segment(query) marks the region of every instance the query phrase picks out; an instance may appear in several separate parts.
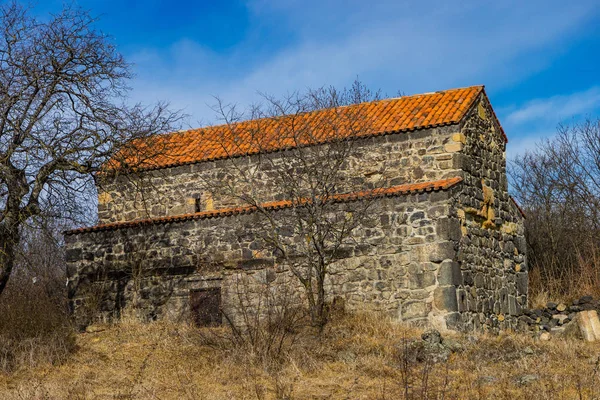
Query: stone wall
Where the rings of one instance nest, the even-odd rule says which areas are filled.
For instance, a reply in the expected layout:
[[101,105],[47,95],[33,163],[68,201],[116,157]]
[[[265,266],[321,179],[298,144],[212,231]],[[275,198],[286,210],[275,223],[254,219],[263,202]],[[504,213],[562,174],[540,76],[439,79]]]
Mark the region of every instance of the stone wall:
[[[235,317],[241,281],[246,276],[255,287],[267,284],[285,286],[294,280],[273,255],[273,251],[262,240],[263,219],[258,213],[191,220],[166,224],[147,225],[66,235],[69,282],[68,286],[74,314],[82,326],[96,318],[111,319],[133,310],[145,319],[168,318],[189,318],[189,297],[192,290],[213,287],[220,287],[224,311]],[[461,184],[449,190],[377,199],[372,206],[373,220],[352,232],[357,244],[346,248],[338,261],[333,265],[327,283],[329,302],[335,297],[342,298],[348,309],[374,310],[384,312],[399,320],[422,325],[430,323],[445,329],[445,318],[457,310],[456,297],[453,292],[449,298],[445,289],[451,282],[451,266],[456,254],[455,243],[458,227],[451,228],[448,216],[453,198]]]
[[[253,197],[264,201],[281,200],[281,188],[272,182],[277,178],[270,163],[264,161],[264,157],[274,157],[276,162],[287,163],[291,160],[278,153],[220,160],[151,171],[133,177],[123,176],[107,178],[101,181],[98,205],[99,224],[182,214],[195,212],[197,198],[201,211],[228,207],[240,203],[226,193],[215,193],[216,185],[225,182],[231,186],[238,186],[234,189],[238,194],[250,189],[259,193]],[[340,171],[340,183],[336,189],[340,192],[351,192],[366,189],[437,180],[456,175],[455,142],[450,139],[457,132],[456,125],[383,136],[358,139],[352,142],[353,148]],[[247,172],[253,176],[245,180],[241,178],[237,169]],[[244,189],[243,184],[250,187]],[[251,184],[246,183],[251,179]]]
[[[356,229],[352,238],[356,241],[332,267],[327,286],[330,297],[342,297],[348,308],[382,311],[400,320],[418,324],[430,323],[442,328],[495,331],[518,328],[518,319],[527,303],[527,262],[522,216],[507,192],[505,139],[486,96],[482,94],[461,124],[437,128],[354,140],[355,150],[342,166],[339,193],[461,176],[464,182],[446,191],[379,199],[371,211],[373,221]],[[257,213],[168,223],[148,224],[101,231],[67,235],[69,288],[75,314],[83,321],[92,314],[111,319],[127,310],[137,309],[147,318],[189,318],[189,293],[198,289],[220,287],[224,310],[234,316],[234,301],[241,280],[255,292],[265,285],[294,287],[286,269],[260,239],[263,221]],[[254,178],[252,187],[264,201],[281,199],[282,194],[273,188],[274,172],[262,157],[270,157],[281,164],[288,161],[281,153],[215,161],[146,172],[137,177],[118,177],[104,182],[99,197],[99,217],[101,223],[128,221],[145,218],[194,213],[197,200],[204,211],[237,205],[235,199],[208,191],[205,183],[224,182],[237,186],[240,171],[250,171]],[[101,312],[86,314],[86,308],[95,308]]]
[[463,190],[460,194],[453,215],[460,220],[461,237],[459,242],[457,262],[461,276],[456,280],[461,329],[490,330],[517,328],[517,318],[527,305],[527,279],[526,244],[524,234],[523,217],[508,193],[506,170],[505,149],[506,143],[487,98],[482,95],[475,107],[466,117],[461,127],[461,135],[458,139],[462,143],[459,159],[463,180]]

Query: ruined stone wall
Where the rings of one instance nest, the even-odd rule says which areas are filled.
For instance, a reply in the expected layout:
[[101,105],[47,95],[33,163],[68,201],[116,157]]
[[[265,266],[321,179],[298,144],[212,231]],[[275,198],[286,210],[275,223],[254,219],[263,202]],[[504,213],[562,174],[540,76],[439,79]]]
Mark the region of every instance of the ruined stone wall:
[[461,135],[455,138],[461,143],[459,165],[463,172],[463,189],[458,197],[453,216],[459,219],[461,227],[461,236],[458,246],[457,263],[461,273],[457,283],[458,308],[462,317],[459,323],[462,329],[489,330],[516,329],[521,310],[527,306],[527,276],[526,247],[522,216],[508,193],[506,172],[505,141],[487,98],[483,94],[461,126]]
[[[146,319],[166,318],[175,319],[188,318],[190,291],[201,288],[220,287],[223,309],[235,318],[241,282],[252,282],[251,286],[277,285],[285,291],[297,284],[284,267],[273,257],[273,251],[261,240],[264,220],[258,213],[191,220],[166,224],[144,225],[117,229],[66,235],[68,286],[74,314],[82,325],[97,318],[108,319],[119,317],[132,310]],[[336,296],[344,299],[347,309],[374,310],[385,312],[398,320],[423,325],[432,323],[445,329],[446,318],[456,322],[456,292],[447,290],[453,281],[453,261],[456,255],[455,244],[461,228],[448,217],[455,193],[460,189],[460,184],[449,190],[377,199],[372,206],[373,219],[354,231],[355,244],[344,249],[342,257],[332,267],[327,282],[329,300]]]
[[[263,201],[281,200],[281,193],[273,182],[276,174],[263,157],[280,157],[277,152],[273,154],[212,161],[152,171],[136,176],[123,176],[104,180],[99,188],[98,214],[99,224],[190,213],[195,212],[197,198],[201,211],[233,206],[240,203],[229,196],[208,192],[215,183],[241,184],[236,167],[252,173],[252,183],[249,188],[240,187],[235,190],[240,194],[247,190],[254,190]],[[343,164],[338,192],[349,192],[365,189],[436,180],[456,175],[455,144],[450,138],[457,132],[457,125],[360,139],[354,141],[352,154]],[[287,163],[289,159],[281,158],[280,162]]]

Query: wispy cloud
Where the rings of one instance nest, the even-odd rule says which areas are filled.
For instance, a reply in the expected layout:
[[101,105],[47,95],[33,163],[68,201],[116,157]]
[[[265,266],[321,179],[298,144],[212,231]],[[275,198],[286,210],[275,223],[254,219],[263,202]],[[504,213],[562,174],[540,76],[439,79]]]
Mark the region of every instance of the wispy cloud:
[[566,118],[570,118],[580,116],[600,108],[600,87],[593,87],[587,90],[567,95],[558,95],[542,99],[534,99],[524,104],[524,106],[510,113],[506,118],[507,123],[515,125],[529,123],[533,121],[542,122],[550,122],[557,124]]
[[170,100],[175,107],[184,109],[192,116],[190,124],[211,121],[212,113],[205,105],[213,103],[212,95],[218,95],[227,101],[246,105],[255,100],[257,91],[278,95],[286,92],[324,85],[346,85],[357,75],[368,84],[393,94],[398,90],[411,93],[492,82],[495,87],[510,85],[549,63],[556,55],[557,44],[574,34],[598,12],[600,6],[593,1],[581,1],[574,5],[556,1],[506,2],[499,4],[476,1],[463,1],[459,7],[440,0],[416,3],[408,1],[307,1],[285,0],[275,3],[263,0],[248,1],[249,12],[257,25],[268,25],[272,35],[290,36],[289,41],[273,50],[256,50],[259,46],[250,39],[222,53],[211,52],[189,38],[182,38],[167,49],[143,49],[133,56],[139,76],[134,85],[133,98],[147,102],[160,99]]
[[531,131],[526,135],[513,135],[509,140],[506,151],[507,159],[511,160],[529,151],[536,150],[543,141],[552,137],[555,133],[555,129],[551,127],[547,129],[543,129],[536,131]]

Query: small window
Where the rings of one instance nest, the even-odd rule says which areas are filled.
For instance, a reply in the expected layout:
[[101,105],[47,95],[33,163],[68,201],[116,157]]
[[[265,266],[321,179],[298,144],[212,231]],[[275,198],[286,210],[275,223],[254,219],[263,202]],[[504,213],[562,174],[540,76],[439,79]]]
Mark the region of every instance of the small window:
[[202,211],[202,202],[200,198],[195,198],[195,212],[197,213]]
[[220,325],[222,320],[221,311],[221,292],[220,288],[211,288],[209,289],[205,289],[195,290],[190,292],[190,305],[192,317],[195,325],[200,327]]

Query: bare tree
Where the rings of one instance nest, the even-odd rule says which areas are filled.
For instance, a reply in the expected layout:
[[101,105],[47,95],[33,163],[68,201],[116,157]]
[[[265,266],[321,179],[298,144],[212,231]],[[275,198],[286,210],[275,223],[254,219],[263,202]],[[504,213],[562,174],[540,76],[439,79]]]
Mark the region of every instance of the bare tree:
[[[354,140],[370,131],[365,104],[350,108],[345,105],[378,99],[379,94],[368,90],[357,81],[351,89],[340,91],[333,88],[310,90],[305,94],[294,94],[280,100],[265,95],[264,105],[252,107],[248,114],[237,113],[235,108],[219,102],[216,110],[225,123],[216,133],[217,140],[228,154],[255,153],[256,164],[247,157],[228,157],[231,174],[218,181],[206,179],[204,188],[217,197],[235,199],[239,204],[256,208],[265,226],[260,231],[267,248],[272,250],[277,262],[290,270],[304,289],[312,324],[322,328],[326,323],[326,278],[333,263],[342,258],[348,247],[354,245],[353,230],[372,217],[368,213],[372,199],[353,200],[341,194],[364,190],[366,184],[372,189],[379,187],[379,179],[373,179],[368,183],[349,174],[348,164],[361,156]],[[374,175],[383,177],[383,170]],[[314,114],[306,114],[315,110],[321,110]],[[240,120],[249,120],[240,125]]]
[[130,67],[104,34],[94,28],[95,19],[83,10],[70,6],[45,22],[32,17],[30,10],[13,1],[0,7],[0,294],[5,287],[13,268],[20,239],[20,228],[34,218],[59,213],[62,218],[75,218],[81,209],[82,197],[92,186],[92,173],[99,170],[100,166],[131,140],[167,130],[179,120],[180,115],[168,111],[164,103],[150,108],[127,104],[127,82],[131,77]]
[[588,288],[600,284],[600,239],[600,118],[568,126],[559,126],[555,137],[541,142],[536,149],[516,158],[509,166],[509,173],[515,196],[524,208],[527,216],[526,223],[530,262],[533,272],[537,269],[547,290],[563,295],[574,287]]

